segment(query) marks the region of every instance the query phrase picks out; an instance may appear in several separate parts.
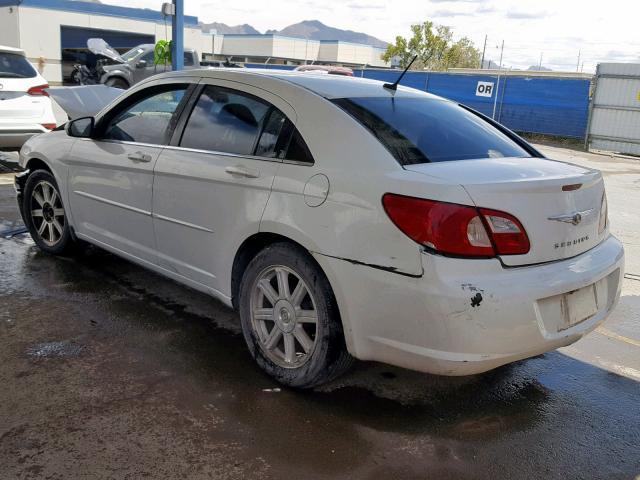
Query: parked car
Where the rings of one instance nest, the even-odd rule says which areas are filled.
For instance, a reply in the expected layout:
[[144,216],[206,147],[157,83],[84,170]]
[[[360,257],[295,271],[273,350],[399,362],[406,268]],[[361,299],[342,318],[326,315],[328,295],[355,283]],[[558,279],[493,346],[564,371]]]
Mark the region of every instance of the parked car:
[[294,71],[303,72],[309,72],[322,74],[326,74],[346,76],[353,76],[353,70],[347,67],[334,66],[324,65],[302,65],[295,68]]
[[[71,77],[78,83],[82,85],[88,85],[101,83],[115,88],[126,89],[144,79],[156,74],[172,70],[172,65],[154,64],[154,44],[143,44],[133,48],[121,55],[117,51],[101,38],[92,38],[87,41],[88,50],[100,58],[94,67],[81,64],[75,65]],[[184,69],[188,70],[201,67],[198,54],[194,49],[184,48]]]
[[47,132],[55,128],[56,124],[51,102],[45,90],[49,87],[46,80],[40,75],[27,59],[23,50],[5,46],[0,46],[0,148],[19,148],[30,137],[37,134]]
[[57,131],[30,139],[21,150],[20,161],[26,172],[15,179],[24,221],[40,250],[57,255],[68,254],[82,242],[89,242],[179,282],[210,294],[238,310],[247,347],[259,366],[284,385],[310,387],[337,377],[356,357],[442,375],[474,374],[571,344],[595,328],[608,316],[619,298],[625,252],[609,229],[604,181],[600,172],[549,159],[513,132],[465,106],[407,87],[390,88],[372,80],[276,71],[210,70],[162,74],[134,86],[95,116],[75,119]]

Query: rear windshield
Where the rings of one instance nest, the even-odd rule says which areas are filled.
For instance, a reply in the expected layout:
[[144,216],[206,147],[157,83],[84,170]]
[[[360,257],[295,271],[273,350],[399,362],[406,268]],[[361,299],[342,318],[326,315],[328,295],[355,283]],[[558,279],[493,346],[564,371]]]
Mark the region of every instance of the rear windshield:
[[372,133],[402,165],[459,160],[505,157],[530,157],[529,153],[504,134],[476,115],[451,102],[439,99],[415,97],[365,97],[336,99],[332,101],[352,116]]
[[31,78],[36,77],[37,74],[35,70],[24,56],[17,54],[6,52],[0,52],[0,78]]

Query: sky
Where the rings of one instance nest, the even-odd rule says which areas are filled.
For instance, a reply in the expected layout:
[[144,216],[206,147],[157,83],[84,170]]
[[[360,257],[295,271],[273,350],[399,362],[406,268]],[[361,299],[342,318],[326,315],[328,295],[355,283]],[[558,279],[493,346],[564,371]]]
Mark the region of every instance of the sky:
[[[503,66],[507,68],[525,68],[539,64],[555,70],[593,72],[598,62],[640,62],[640,0],[419,0],[303,0],[299,1],[273,0],[185,0],[185,14],[198,16],[204,22],[219,22],[231,25],[247,23],[262,32],[268,29],[280,29],[303,20],[318,20],[330,26],[363,32],[392,43],[397,35],[410,36],[410,25],[427,20],[452,27],[455,37],[467,36],[482,50],[486,34],[488,38],[485,57],[499,64],[501,47],[504,40]],[[103,3],[160,10],[163,0],[102,0]]]

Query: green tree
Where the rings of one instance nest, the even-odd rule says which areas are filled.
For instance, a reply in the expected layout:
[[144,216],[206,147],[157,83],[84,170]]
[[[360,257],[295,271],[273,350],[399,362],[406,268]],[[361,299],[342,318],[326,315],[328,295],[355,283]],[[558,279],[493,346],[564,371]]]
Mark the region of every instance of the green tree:
[[382,58],[387,62],[395,57],[399,58],[401,67],[406,67],[413,57],[417,55],[416,62],[412,65],[412,69],[446,70],[447,68],[464,67],[478,67],[480,60],[480,53],[471,40],[464,37],[454,43],[453,38],[453,32],[450,27],[435,24],[429,20],[420,24],[411,25],[412,37],[408,39],[400,36],[396,37],[396,43],[388,46]]

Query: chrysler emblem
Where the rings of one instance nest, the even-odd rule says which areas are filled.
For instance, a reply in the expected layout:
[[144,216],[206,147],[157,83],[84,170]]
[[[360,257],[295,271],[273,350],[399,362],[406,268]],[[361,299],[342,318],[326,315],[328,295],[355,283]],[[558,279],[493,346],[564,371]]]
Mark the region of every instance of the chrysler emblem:
[[570,223],[574,225],[580,224],[584,217],[586,217],[593,213],[594,209],[590,209],[588,210],[575,212],[568,214],[549,217],[548,216],[548,220],[557,221],[566,223]]

